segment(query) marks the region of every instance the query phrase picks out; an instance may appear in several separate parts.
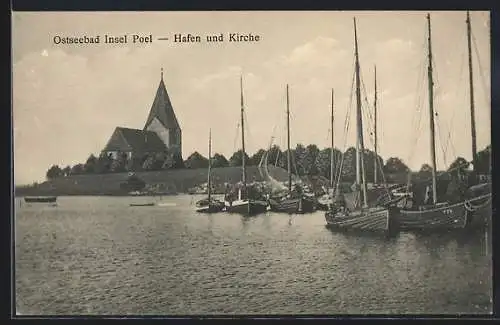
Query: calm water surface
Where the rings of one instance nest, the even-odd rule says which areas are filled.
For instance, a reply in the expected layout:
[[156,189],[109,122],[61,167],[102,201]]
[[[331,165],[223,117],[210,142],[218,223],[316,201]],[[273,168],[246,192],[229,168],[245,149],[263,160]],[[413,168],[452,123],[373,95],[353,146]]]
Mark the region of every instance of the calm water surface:
[[153,200],[149,198],[83,197],[61,197],[57,207],[17,202],[16,225],[16,293],[17,311],[23,314],[157,314],[257,314],[422,313],[489,313],[491,309],[491,249],[486,249],[485,236],[479,234],[466,238],[455,235],[425,236],[402,234],[393,239],[338,234],[326,229],[323,213],[290,217],[282,214],[268,214],[246,219],[239,216],[226,214],[206,215],[195,214],[192,196],[173,196],[162,198],[169,205],[150,207],[129,207],[129,203]]

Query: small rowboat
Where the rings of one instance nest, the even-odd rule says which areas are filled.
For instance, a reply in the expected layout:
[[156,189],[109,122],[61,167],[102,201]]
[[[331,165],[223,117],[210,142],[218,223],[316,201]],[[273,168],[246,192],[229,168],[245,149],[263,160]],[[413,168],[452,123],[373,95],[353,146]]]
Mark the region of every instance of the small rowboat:
[[132,203],[128,206],[135,207],[149,206],[153,206],[156,204],[154,203]]
[[24,197],[24,201],[27,203],[55,203],[57,199],[57,197],[55,196],[42,196],[38,197]]

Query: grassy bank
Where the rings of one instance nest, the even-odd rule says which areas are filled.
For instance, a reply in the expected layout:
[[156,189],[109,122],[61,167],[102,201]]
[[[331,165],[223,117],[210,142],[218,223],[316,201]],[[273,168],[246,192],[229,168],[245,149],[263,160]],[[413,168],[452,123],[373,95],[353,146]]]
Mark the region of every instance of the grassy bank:
[[[113,173],[111,174],[76,175],[59,178],[33,186],[16,187],[15,192],[16,196],[71,195],[126,195],[127,193],[120,189],[120,184],[126,181],[128,177],[128,173]],[[160,185],[165,188],[171,193],[186,193],[189,189],[207,181],[207,169],[181,169],[179,170],[169,170],[149,172],[137,172],[136,175],[146,182],[148,186]],[[241,180],[241,167],[213,168],[213,181],[216,184],[229,183],[235,183]],[[247,167],[247,179],[250,181],[261,181],[263,180],[256,165]],[[276,167],[269,166],[269,171],[278,181],[285,181],[287,178],[286,170]]]

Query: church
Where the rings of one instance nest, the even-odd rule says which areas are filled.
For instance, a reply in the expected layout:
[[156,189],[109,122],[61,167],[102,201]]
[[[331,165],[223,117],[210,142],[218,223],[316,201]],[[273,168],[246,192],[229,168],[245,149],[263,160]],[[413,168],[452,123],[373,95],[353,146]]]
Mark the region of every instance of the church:
[[171,103],[163,78],[163,68],[161,74],[161,79],[150,111],[143,129],[136,129],[121,127],[116,128],[101,153],[113,158],[114,160],[120,154],[125,153],[129,159],[140,159],[149,154],[162,153],[167,153],[170,155],[177,155],[182,158],[182,132]]

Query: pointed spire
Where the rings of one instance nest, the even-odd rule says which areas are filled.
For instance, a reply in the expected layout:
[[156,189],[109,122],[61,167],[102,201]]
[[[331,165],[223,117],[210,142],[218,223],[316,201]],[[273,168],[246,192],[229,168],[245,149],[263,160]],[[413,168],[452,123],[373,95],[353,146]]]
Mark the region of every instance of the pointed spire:
[[163,66],[161,69],[161,78],[147,119],[144,127],[145,131],[156,117],[160,123],[167,129],[180,129],[180,127],[174,112],[163,78]]

